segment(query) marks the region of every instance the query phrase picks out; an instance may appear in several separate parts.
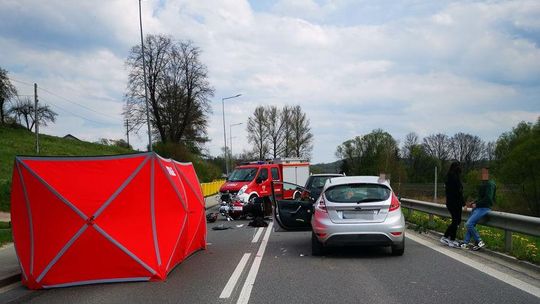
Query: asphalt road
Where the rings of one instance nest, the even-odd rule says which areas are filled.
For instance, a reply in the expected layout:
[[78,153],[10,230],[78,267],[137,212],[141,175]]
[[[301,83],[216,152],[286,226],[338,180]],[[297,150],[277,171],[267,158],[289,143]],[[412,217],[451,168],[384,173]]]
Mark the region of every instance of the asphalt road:
[[[221,217],[218,223],[209,224],[207,241],[209,245],[207,250],[195,253],[171,272],[166,282],[103,284],[38,291],[30,291],[21,286],[8,290],[0,290],[0,303],[229,303],[453,303],[540,303],[540,298],[517,288],[420,243],[407,238],[405,255],[401,257],[393,257],[386,248],[343,248],[332,250],[324,257],[314,257],[310,255],[310,234],[306,232],[274,232],[267,229],[247,227],[248,221],[225,222]],[[233,229],[217,231],[209,229],[217,224],[223,224]],[[234,280],[234,273],[237,268],[238,280]],[[241,261],[245,263],[243,268],[238,266]],[[432,247],[441,246],[433,242]]]

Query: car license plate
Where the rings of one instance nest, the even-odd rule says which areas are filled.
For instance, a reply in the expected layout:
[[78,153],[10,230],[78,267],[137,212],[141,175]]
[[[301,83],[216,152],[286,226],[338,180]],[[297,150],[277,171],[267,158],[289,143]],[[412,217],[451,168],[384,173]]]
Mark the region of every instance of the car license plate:
[[233,206],[233,210],[236,211],[242,211],[243,209],[243,207],[241,206]]
[[377,212],[377,210],[364,210],[360,211],[344,211],[343,214],[343,219],[354,219],[373,220],[374,216]]

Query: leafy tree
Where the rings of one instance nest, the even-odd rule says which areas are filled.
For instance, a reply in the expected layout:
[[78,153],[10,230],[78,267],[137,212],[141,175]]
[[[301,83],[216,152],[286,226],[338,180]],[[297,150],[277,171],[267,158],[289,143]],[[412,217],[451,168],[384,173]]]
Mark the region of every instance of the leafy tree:
[[[23,123],[28,130],[32,131],[34,128],[36,120],[35,117],[35,103],[27,97],[22,100],[17,100],[13,106],[9,109],[8,113],[14,115],[19,123]],[[50,123],[54,123],[58,114],[52,110],[49,106],[45,104],[39,103],[38,108],[39,126],[46,126]]]
[[521,190],[521,194],[525,199],[532,214],[540,217],[540,117],[534,125],[522,122],[510,132],[505,133],[500,136],[495,150],[497,157],[497,176],[503,183],[510,184],[518,184]]
[[6,121],[7,111],[6,106],[10,99],[17,95],[17,91],[15,87],[11,83],[8,77],[8,72],[0,67],[0,124],[4,124]]
[[425,183],[433,181],[433,176],[434,168],[439,165],[439,161],[434,157],[428,154],[424,149],[422,145],[416,145],[411,147],[410,160],[406,164],[406,169],[409,182]]
[[[191,42],[175,41],[165,35],[148,35],[145,39],[145,46],[144,53],[146,61],[147,83],[151,122],[155,135],[163,142],[182,143],[191,150],[200,153],[201,145],[208,141],[206,134],[206,128],[208,124],[208,114],[212,111],[209,103],[214,91],[208,81],[207,68],[200,60],[200,49]],[[132,48],[126,63],[129,69],[128,84],[127,91],[125,95],[127,102],[124,115],[137,130],[146,123],[145,88],[141,47],[137,45]]]
[[349,175],[378,175],[383,172],[391,176],[402,177],[402,168],[399,162],[399,150],[397,143],[391,135],[381,129],[377,129],[361,137],[358,136],[353,139],[345,141],[342,145],[338,146],[336,154],[342,161],[342,170]]

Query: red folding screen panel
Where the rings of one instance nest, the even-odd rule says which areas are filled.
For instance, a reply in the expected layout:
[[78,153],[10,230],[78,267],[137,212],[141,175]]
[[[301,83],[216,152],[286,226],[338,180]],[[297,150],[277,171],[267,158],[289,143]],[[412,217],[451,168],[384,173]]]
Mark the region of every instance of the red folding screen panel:
[[204,199],[197,176],[191,163],[181,163],[165,159],[154,153],[142,153],[128,155],[85,157],[16,157],[12,182],[11,216],[15,246],[21,267],[23,284],[33,289],[111,282],[164,280],[172,269],[189,255],[206,247],[206,228]]

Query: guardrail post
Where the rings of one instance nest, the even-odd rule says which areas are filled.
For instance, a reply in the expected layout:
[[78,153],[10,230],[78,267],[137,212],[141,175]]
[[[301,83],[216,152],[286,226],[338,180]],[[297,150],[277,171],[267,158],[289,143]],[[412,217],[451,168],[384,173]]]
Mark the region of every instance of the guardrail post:
[[505,230],[505,250],[508,254],[509,253],[512,251],[512,231],[508,230]]

